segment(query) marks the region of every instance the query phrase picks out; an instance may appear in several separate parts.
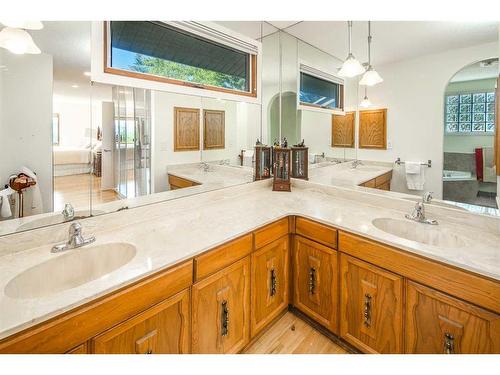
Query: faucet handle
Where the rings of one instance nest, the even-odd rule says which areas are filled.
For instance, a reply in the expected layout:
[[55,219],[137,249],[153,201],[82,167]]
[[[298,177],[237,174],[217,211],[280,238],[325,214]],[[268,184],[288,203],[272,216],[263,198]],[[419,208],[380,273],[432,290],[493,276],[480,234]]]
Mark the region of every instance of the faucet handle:
[[70,237],[77,236],[81,234],[82,228],[81,224],[77,222],[75,222],[71,224],[69,228],[69,233]]
[[431,191],[427,192],[425,192],[422,199],[423,203],[430,203],[433,198],[433,194],[435,194]]

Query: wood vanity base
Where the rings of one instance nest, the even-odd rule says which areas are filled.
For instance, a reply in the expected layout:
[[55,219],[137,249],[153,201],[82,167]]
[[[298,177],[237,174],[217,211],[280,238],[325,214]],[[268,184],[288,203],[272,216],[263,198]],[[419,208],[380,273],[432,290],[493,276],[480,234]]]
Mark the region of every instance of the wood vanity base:
[[235,353],[255,350],[257,344],[270,328],[276,330],[291,305],[293,311],[349,351],[371,353],[500,353],[500,282],[477,274],[367,239],[303,217],[290,216],[283,218],[201,254],[189,260],[147,277],[119,290],[6,338],[0,340],[0,353],[130,353],[143,354],[166,353]]

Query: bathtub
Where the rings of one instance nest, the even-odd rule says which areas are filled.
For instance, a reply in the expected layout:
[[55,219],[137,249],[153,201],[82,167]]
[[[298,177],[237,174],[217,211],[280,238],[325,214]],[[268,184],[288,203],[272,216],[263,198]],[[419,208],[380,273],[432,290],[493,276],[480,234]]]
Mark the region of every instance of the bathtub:
[[472,174],[472,172],[468,171],[461,171],[443,170],[443,181],[458,181],[475,180],[476,178]]

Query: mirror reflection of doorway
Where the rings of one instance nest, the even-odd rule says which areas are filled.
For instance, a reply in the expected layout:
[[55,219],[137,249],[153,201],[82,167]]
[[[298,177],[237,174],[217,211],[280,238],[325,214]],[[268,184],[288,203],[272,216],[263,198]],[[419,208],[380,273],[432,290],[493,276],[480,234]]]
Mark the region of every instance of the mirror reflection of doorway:
[[444,138],[443,199],[459,203],[479,212],[484,212],[489,209],[497,209],[497,178],[495,156],[495,127],[496,107],[495,103],[496,89],[499,69],[498,58],[492,58],[468,65],[454,75],[449,82],[445,90],[444,119]]

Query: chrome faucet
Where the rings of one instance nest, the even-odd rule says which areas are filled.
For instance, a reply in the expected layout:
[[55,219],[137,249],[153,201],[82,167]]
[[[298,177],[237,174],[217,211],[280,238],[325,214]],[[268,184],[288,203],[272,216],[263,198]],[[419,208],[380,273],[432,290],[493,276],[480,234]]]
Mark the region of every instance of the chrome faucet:
[[423,196],[421,202],[417,202],[411,215],[407,214],[406,213],[405,218],[421,223],[433,225],[437,225],[438,224],[437,220],[431,219],[427,219],[425,215],[425,207],[424,203],[430,203],[433,197],[431,192],[426,192]]
[[73,207],[70,203],[66,203],[64,208],[62,212],[61,212],[64,218],[64,221],[68,221],[73,219],[75,215],[75,212]]
[[208,163],[204,162],[202,162],[200,166],[203,170],[204,172],[208,172],[210,171],[210,167]]
[[51,252],[56,253],[64,251],[81,247],[91,243],[95,241],[94,235],[88,238],[84,238],[81,232],[82,228],[81,224],[77,222],[70,224],[69,231],[69,237],[67,242],[62,244],[56,245],[52,248]]
[[353,161],[351,165],[351,168],[354,169],[358,167],[359,165],[363,165],[362,161],[361,161],[357,159]]

